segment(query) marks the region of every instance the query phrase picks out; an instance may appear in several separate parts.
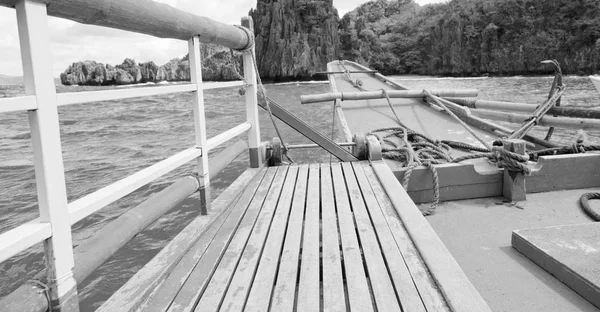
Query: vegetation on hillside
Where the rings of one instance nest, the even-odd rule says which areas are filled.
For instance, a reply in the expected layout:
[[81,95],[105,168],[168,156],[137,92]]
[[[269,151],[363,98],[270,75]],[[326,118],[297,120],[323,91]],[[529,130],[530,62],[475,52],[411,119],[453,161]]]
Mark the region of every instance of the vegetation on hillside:
[[340,58],[354,60],[385,73],[410,73],[444,75],[519,74],[548,72],[549,68],[539,62],[546,59],[558,59],[566,73],[581,74],[600,72],[600,1],[596,0],[453,0],[447,3],[430,5],[421,7],[411,0],[375,0],[362,5],[342,18],[339,25],[340,47]]

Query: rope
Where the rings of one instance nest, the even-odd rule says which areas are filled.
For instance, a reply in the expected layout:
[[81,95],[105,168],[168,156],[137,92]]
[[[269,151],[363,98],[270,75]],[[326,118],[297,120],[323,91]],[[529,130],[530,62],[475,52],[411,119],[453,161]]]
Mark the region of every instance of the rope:
[[600,213],[597,212],[593,210],[590,206],[588,202],[591,199],[600,199],[600,193],[586,193],[581,196],[580,200],[580,204],[583,211],[595,221],[600,221]]
[[[232,52],[235,51],[243,53],[249,53],[251,56],[253,68],[255,72],[258,87],[257,90],[265,102],[268,114],[276,132],[277,136],[281,142],[283,149],[283,154],[291,163],[296,164],[292,157],[288,153],[289,149],[282,136],[271,109],[270,104],[276,102],[267,96],[267,93],[260,76],[254,51],[255,39],[253,31],[243,26],[235,25],[235,27],[243,30],[246,34],[248,38],[248,42],[247,46],[241,49],[231,49]],[[237,67],[235,67],[234,72],[238,78],[244,81],[244,86],[239,91],[239,95],[244,95],[248,85],[244,77],[237,71]]]
[[42,282],[38,280],[37,280],[32,279],[27,281],[27,283],[32,283],[34,287],[38,287],[39,289],[38,293],[39,293],[43,292],[47,301],[47,304],[48,310],[51,310],[52,306],[50,294],[50,289],[47,285]]

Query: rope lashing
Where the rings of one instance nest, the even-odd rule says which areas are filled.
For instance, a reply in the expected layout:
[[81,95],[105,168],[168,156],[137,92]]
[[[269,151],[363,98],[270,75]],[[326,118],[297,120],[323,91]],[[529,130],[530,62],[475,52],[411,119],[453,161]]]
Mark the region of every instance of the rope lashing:
[[47,305],[49,310],[51,309],[52,305],[52,303],[50,295],[50,289],[47,285],[40,281],[38,280],[32,279],[27,281],[27,283],[32,283],[34,288],[38,288],[38,293],[44,293],[44,295],[47,301]]
[[507,169],[510,171],[523,171],[523,173],[529,175],[532,171],[528,164],[529,159],[529,155],[524,155],[508,151],[502,147],[498,146],[494,146],[492,149],[493,155],[495,157],[497,166],[503,168]]
[[[548,99],[550,99],[557,88],[563,85],[562,82],[562,71],[559,63],[555,60],[546,60],[541,62],[543,64],[550,64],[554,66],[555,74],[555,76],[548,97]],[[545,138],[546,141],[550,141],[551,138],[555,128],[554,127],[550,127]],[[557,107],[560,106],[561,102],[561,98],[559,97],[556,102],[555,106]]]
[[255,39],[254,32],[248,28],[240,25],[233,25],[236,27],[244,31],[248,39],[247,45],[243,48],[239,49],[232,49],[234,50],[243,53],[249,52],[253,51],[253,49],[255,45]]
[[600,193],[586,193],[581,196],[580,200],[580,204],[583,211],[594,220],[596,221],[600,221],[600,213],[597,212],[592,209],[589,204],[589,200],[592,199],[600,199]]

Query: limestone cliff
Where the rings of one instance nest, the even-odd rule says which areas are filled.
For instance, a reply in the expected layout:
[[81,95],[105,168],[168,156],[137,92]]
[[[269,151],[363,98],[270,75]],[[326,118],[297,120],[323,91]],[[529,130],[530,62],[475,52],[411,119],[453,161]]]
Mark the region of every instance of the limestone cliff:
[[[176,58],[159,67],[153,62],[137,63],[132,59],[127,58],[120,64],[115,66],[89,61],[78,62],[74,63],[62,73],[60,77],[62,84],[67,85],[122,85],[151,82],[170,81],[190,81],[190,67],[187,55],[182,58]],[[223,81],[240,79],[235,74],[235,66],[240,74],[242,70],[238,65],[242,63],[238,56],[236,60],[228,49],[212,45],[203,44],[201,50],[203,69],[202,73],[204,81]]]
[[258,0],[256,10],[251,10],[250,14],[254,21],[254,28],[256,40],[256,53],[261,77],[274,79],[305,78],[312,76],[316,71],[324,71],[328,62],[337,59],[339,41],[338,36],[338,14],[331,0]]

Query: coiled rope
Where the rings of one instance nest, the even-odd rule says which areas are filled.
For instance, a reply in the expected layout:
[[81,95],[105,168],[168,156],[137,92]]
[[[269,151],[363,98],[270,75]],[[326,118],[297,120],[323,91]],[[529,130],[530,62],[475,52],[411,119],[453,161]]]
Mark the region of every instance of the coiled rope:
[[593,210],[590,206],[588,201],[591,199],[600,199],[600,193],[586,193],[581,196],[580,200],[580,204],[583,211],[594,220],[596,221],[600,221],[600,213],[597,212]]

